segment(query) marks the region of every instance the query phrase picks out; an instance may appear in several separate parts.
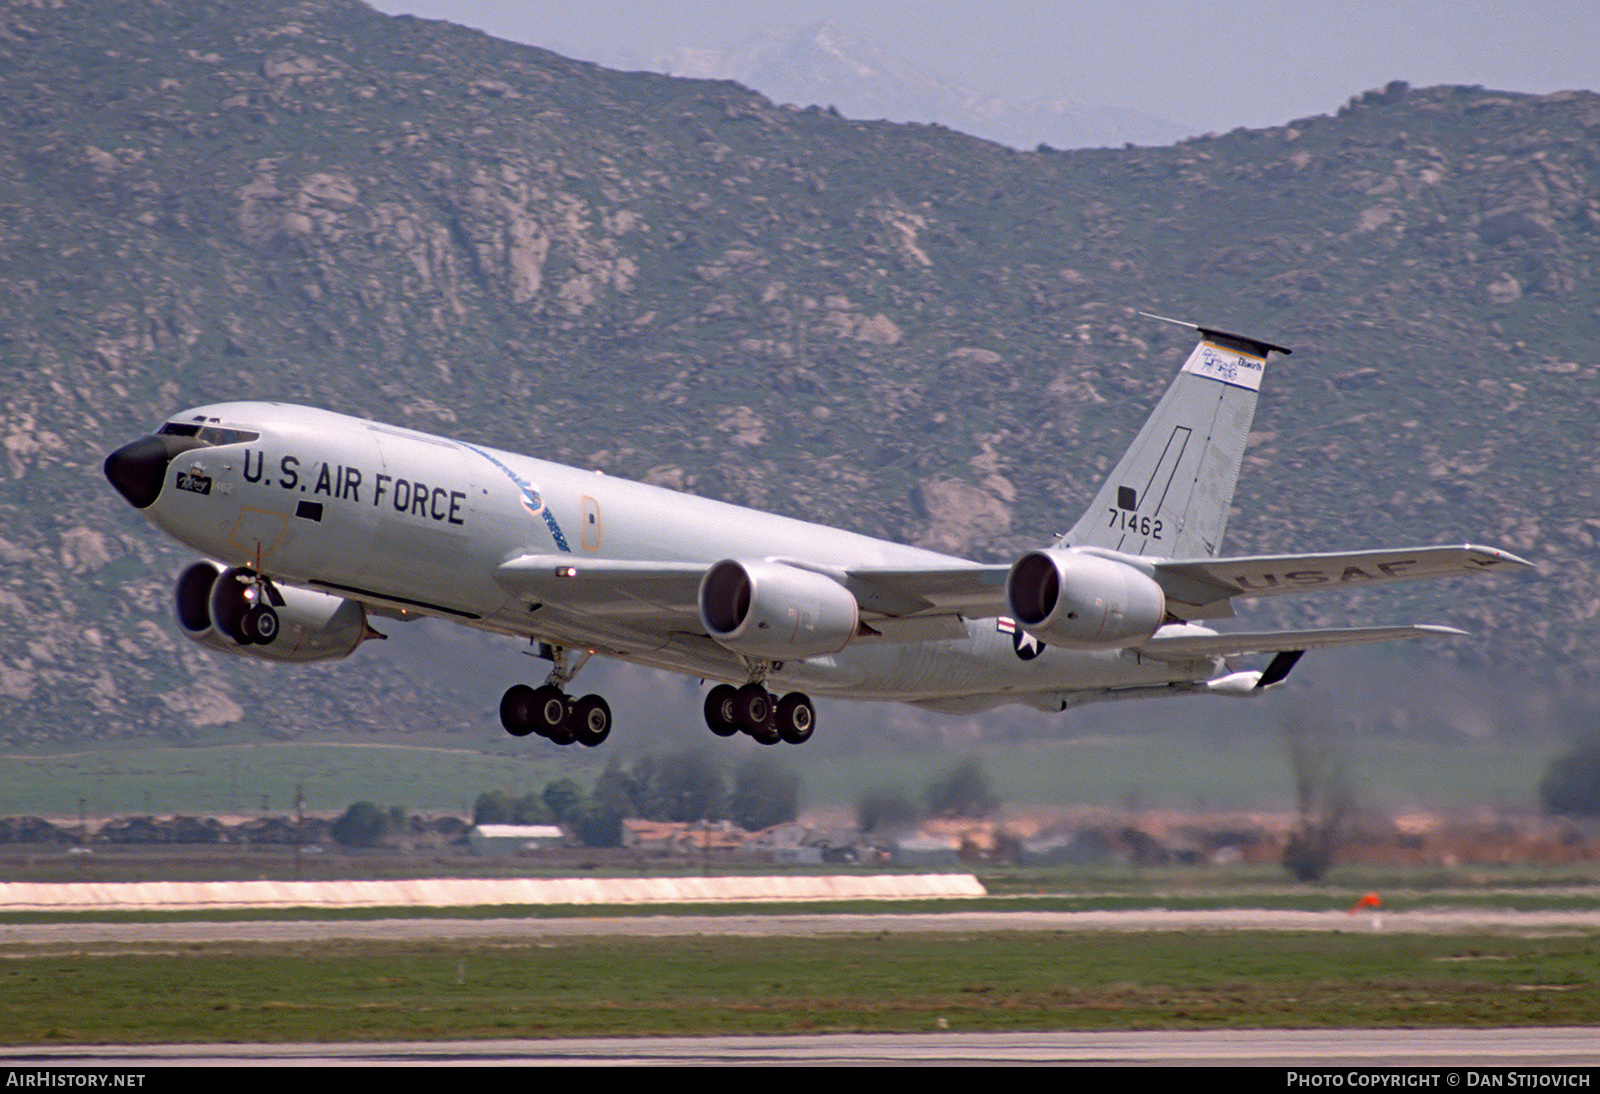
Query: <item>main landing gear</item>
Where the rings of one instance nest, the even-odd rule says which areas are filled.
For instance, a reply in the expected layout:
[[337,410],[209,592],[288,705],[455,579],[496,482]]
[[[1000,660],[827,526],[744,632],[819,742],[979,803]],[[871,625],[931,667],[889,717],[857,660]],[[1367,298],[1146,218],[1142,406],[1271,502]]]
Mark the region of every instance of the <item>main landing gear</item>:
[[811,738],[815,723],[815,711],[807,695],[795,691],[777,699],[760,682],[753,682],[737,688],[728,684],[719,684],[711,689],[705,703],[705,719],[713,733],[726,737],[743,731],[760,743],[770,745],[783,741],[799,745]]
[[[612,716],[608,703],[597,694],[574,699],[563,690],[591,655],[587,650],[571,661],[569,649],[541,643],[540,653],[555,665],[542,686],[514,685],[505,692],[500,704],[500,721],[509,734],[520,737],[536,734],[560,745],[578,743],[595,748],[609,737]],[[777,698],[758,680],[739,687],[721,683],[710,690],[703,709],[708,726],[716,735],[728,737],[743,731],[761,744],[771,745],[782,741],[800,745],[811,738],[815,724],[815,710],[809,697],[796,691]]]
[[589,747],[599,746],[608,736],[611,728],[611,711],[606,701],[598,695],[589,695],[575,700],[562,690],[591,655],[586,651],[569,667],[566,648],[550,646],[550,658],[556,664],[543,686],[536,688],[521,684],[509,688],[500,702],[501,721],[507,732],[520,738],[534,733],[562,746],[577,742]]

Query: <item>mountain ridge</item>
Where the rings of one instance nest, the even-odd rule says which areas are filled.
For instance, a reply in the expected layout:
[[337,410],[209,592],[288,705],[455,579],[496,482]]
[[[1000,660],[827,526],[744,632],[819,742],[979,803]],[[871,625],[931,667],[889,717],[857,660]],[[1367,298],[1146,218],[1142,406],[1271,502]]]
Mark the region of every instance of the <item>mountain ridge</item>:
[[268,734],[478,724],[437,689],[365,651],[348,663],[286,670],[214,657],[179,637],[165,615],[183,554],[124,507],[98,476],[102,455],[180,407],[231,398],[283,398],[410,425],[991,561],[1007,560],[1073,520],[1183,358],[1185,339],[1132,314],[1143,309],[1270,337],[1297,350],[1270,368],[1226,549],[1237,554],[1479,539],[1534,558],[1540,577],[1261,606],[1263,625],[1435,619],[1478,633],[1443,648],[1463,666],[1507,666],[1558,691],[1593,688],[1600,609],[1593,560],[1600,524],[1595,495],[1600,96],[1391,86],[1356,98],[1336,115],[1151,148],[1018,153],[938,126],[864,122],[780,106],[736,84],[606,70],[445,24],[382,15],[349,0],[296,3],[103,3],[0,7],[0,521],[0,718],[12,743],[150,734],[190,740],[234,726]]
[[1192,127],[1121,108],[1060,94],[1017,99],[975,89],[973,79],[954,78],[898,56],[888,48],[842,23],[827,19],[784,34],[763,35],[723,48],[681,48],[651,57],[645,66],[653,71],[704,78],[731,78],[780,103],[828,106],[851,118],[935,123],[1012,147],[1028,149],[1041,145],[1069,148],[1169,144],[1194,132]]

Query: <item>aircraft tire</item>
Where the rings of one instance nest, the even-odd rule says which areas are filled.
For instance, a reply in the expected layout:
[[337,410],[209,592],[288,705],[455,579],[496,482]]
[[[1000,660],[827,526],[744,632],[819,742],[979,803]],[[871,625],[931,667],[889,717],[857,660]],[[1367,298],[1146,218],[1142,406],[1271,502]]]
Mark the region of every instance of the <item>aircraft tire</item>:
[[569,728],[570,699],[555,685],[544,685],[532,691],[530,710],[530,724],[534,732],[558,744],[568,744],[574,739]]
[[734,719],[740,728],[758,740],[770,722],[772,710],[772,697],[760,683],[750,683],[736,690],[733,705]]
[[239,628],[252,644],[270,645],[280,633],[281,623],[274,609],[264,604],[257,604],[246,611],[240,621]]
[[569,718],[569,724],[577,742],[587,747],[595,747],[607,740],[611,727],[611,713],[608,703],[600,696],[590,694],[573,704]]
[[503,727],[511,736],[524,737],[533,732],[533,713],[534,689],[526,685],[518,684],[508,689],[500,702],[500,715]]
[[730,737],[739,732],[740,727],[735,714],[735,704],[738,689],[728,684],[718,684],[711,689],[706,698],[704,710],[707,725],[714,734],[723,737]]
[[791,744],[803,744],[811,737],[815,727],[815,714],[813,705],[807,696],[802,693],[794,692],[783,697],[776,706],[775,719],[776,730],[781,739]]
[[245,625],[245,617],[250,608],[231,606],[226,614],[219,614],[214,617],[215,628],[239,645],[246,646],[254,644],[254,639]]

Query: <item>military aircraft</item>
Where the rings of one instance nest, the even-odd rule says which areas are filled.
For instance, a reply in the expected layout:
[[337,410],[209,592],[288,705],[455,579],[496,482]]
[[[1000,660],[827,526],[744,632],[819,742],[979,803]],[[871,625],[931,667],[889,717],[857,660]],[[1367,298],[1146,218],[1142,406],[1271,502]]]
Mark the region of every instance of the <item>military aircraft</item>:
[[[863,700],[895,700],[962,714],[1016,701],[1050,712],[1086,701],[1184,694],[1251,696],[1282,683],[1306,649],[1464,632],[1427,624],[1222,634],[1200,621],[1232,617],[1234,599],[1335,590],[1529,565],[1501,549],[1469,545],[1237,557],[1218,556],[1268,355],[1291,351],[1265,341],[1184,322],[1199,337],[1194,350],[1086,512],[1066,534],[1004,566],[973,561],[320,409],[269,402],[231,402],[189,408],[106,458],[104,472],[115,488],[156,526],[204,556],[177,577],[174,609],[183,634],[213,649],[292,663],[341,658],[378,633],[369,620],[437,617],[529,640],[553,666],[540,686],[513,685],[500,702],[501,723],[510,734],[595,746],[609,735],[612,713],[601,696],[571,697],[565,689],[593,653],[714,680],[704,707],[709,728],[723,737],[743,731],[762,743],[805,742],[815,729],[811,693]],[[1263,670],[1234,670],[1228,657],[1273,654]]]

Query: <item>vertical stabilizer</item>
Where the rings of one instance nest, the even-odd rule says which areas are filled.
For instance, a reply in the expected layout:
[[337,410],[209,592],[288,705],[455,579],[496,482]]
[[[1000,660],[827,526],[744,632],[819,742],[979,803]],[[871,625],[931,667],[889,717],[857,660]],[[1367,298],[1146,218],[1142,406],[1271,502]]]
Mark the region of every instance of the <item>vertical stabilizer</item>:
[[1200,341],[1082,518],[1062,540],[1061,545],[1103,547],[1134,555],[1179,558],[1216,557],[1221,544],[1257,402],[1259,387],[1269,352],[1290,353],[1288,349],[1259,340],[1181,322],[1200,334]]

